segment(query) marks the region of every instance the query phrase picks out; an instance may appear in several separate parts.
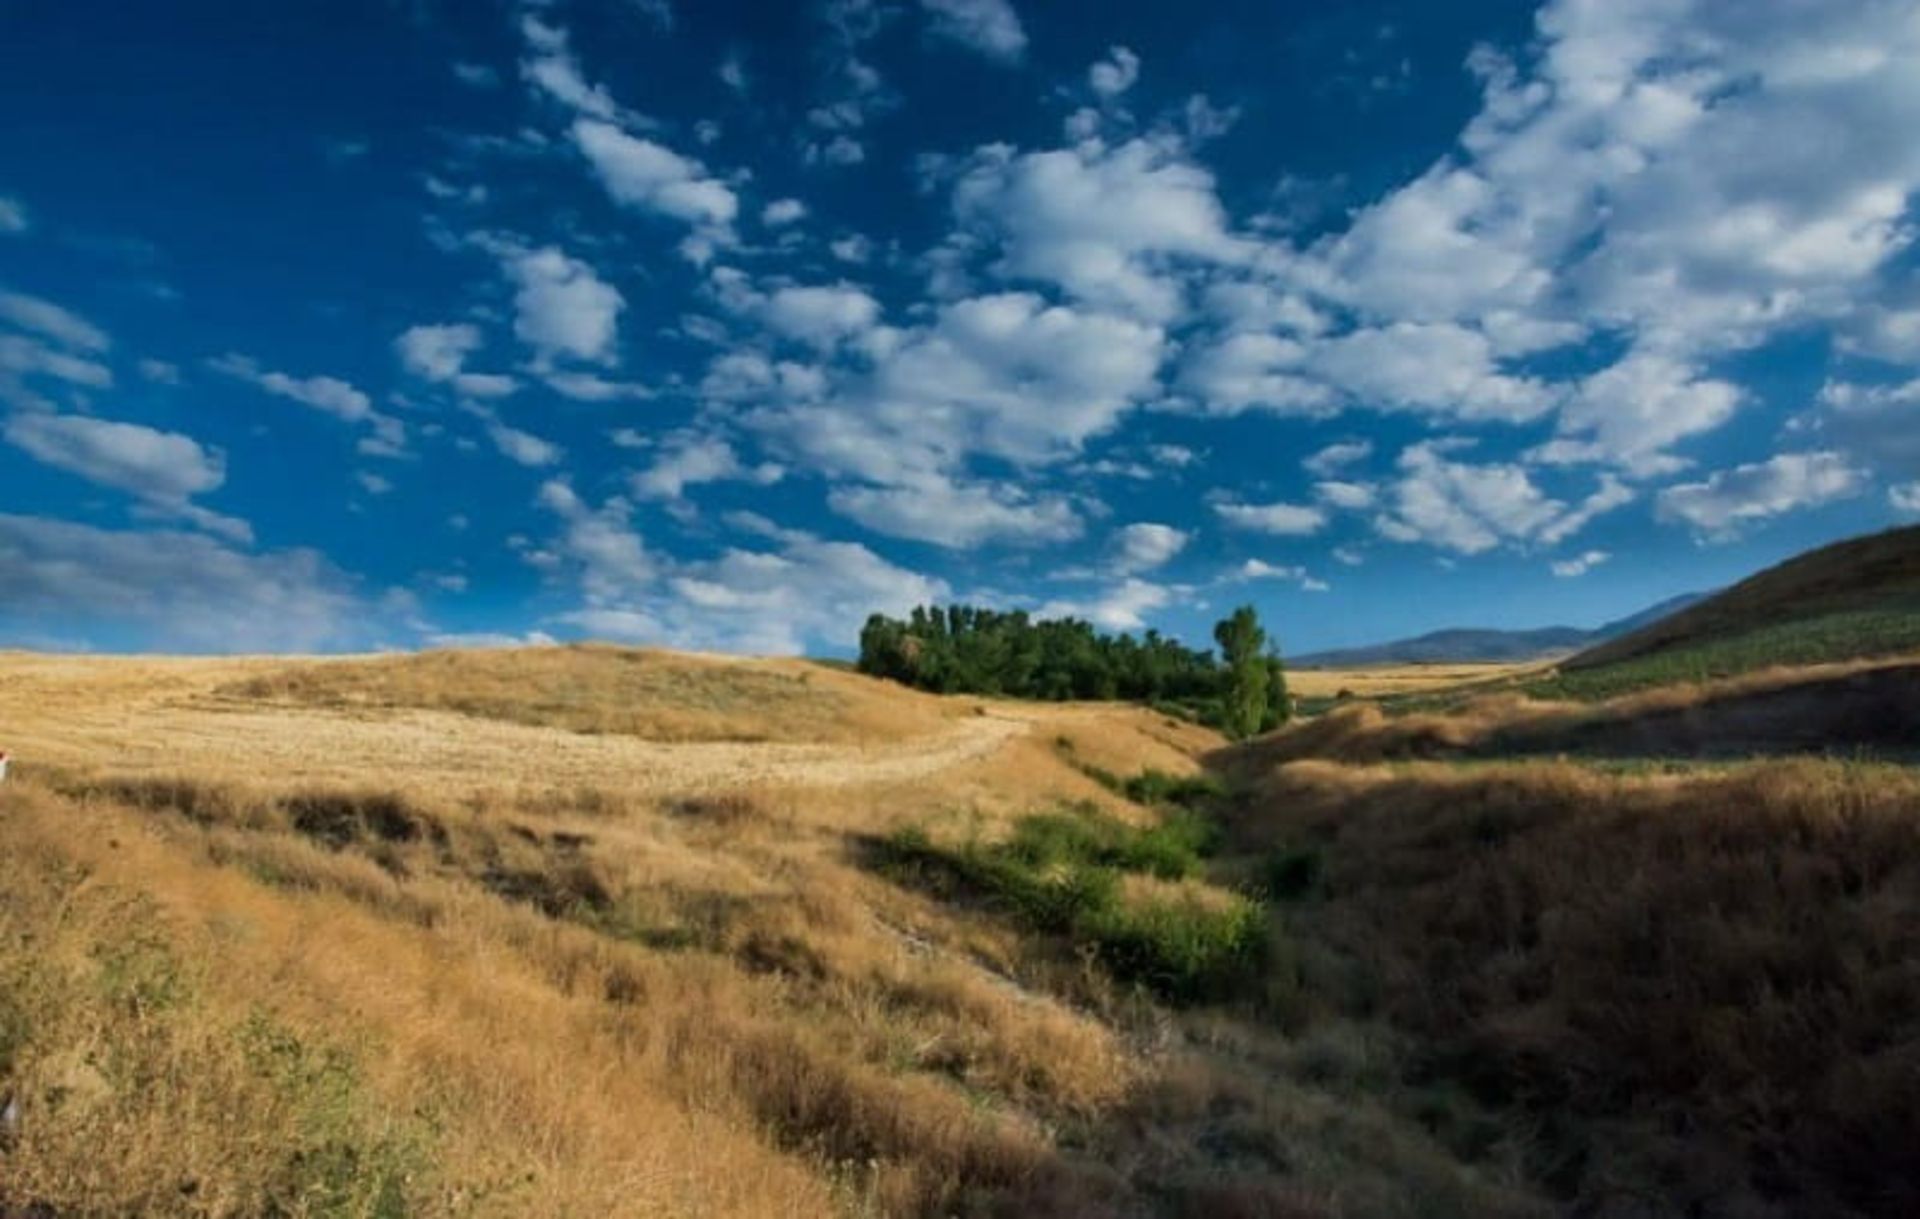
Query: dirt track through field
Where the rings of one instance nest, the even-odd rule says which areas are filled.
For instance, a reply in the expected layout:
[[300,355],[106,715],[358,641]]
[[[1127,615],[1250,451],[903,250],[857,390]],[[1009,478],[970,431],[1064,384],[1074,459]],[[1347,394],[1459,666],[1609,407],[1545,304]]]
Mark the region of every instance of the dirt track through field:
[[1026,717],[992,712],[951,718],[941,729],[902,741],[862,746],[768,742],[663,742],[618,735],[590,735],[444,712],[411,710],[370,711],[248,705],[208,694],[248,662],[167,662],[112,666],[98,661],[8,659],[0,668],[0,748],[9,748],[26,763],[97,766],[123,773],[245,769],[271,781],[383,784],[389,775],[451,791],[522,787],[617,788],[644,794],[677,794],[764,785],[845,786],[915,781],[985,757],[1034,727]]

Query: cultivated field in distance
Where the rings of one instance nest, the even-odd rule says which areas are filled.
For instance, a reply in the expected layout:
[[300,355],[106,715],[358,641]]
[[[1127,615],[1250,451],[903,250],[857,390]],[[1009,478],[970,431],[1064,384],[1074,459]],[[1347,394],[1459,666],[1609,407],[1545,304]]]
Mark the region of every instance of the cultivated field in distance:
[[[1555,683],[1645,662],[1641,650],[1556,671],[1479,666],[1292,675],[1296,693],[1354,699],[1239,745],[1169,712],[1122,704],[937,696],[825,665],[587,646],[349,658],[141,659],[0,655],[0,733],[17,762],[0,798],[0,1212],[10,1215],[1589,1215],[1896,1216],[1920,1205],[1920,776],[1920,660],[1872,632],[1856,655],[1748,671],[1583,700]],[[1666,645],[1730,656],[1811,617],[1785,595],[1750,625]]]

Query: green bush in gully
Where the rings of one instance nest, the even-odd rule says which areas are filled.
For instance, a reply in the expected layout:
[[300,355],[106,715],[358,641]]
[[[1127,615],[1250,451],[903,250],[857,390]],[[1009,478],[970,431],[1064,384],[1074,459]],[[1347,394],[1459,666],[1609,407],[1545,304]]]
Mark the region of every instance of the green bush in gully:
[[952,896],[981,895],[1032,930],[1064,935],[1084,946],[1117,978],[1142,985],[1168,1000],[1185,1003],[1232,997],[1256,980],[1267,953],[1267,923],[1261,905],[1237,894],[1218,907],[1180,899],[1126,901],[1119,882],[1125,872],[1178,880],[1198,874],[1204,853],[1212,849],[1214,830],[1199,815],[1185,812],[1151,829],[1135,829],[1083,807],[1027,817],[1008,840],[995,844],[936,845],[919,827],[903,829],[882,843],[882,864],[887,871]]

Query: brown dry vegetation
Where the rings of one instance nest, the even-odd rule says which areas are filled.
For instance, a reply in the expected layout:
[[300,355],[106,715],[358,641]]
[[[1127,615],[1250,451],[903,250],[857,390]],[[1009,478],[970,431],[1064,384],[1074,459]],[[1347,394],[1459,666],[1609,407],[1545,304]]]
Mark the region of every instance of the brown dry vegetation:
[[948,712],[932,699],[896,696],[830,668],[801,661],[741,661],[735,658],[587,645],[488,651],[434,651],[410,655],[277,666],[216,688],[215,694],[250,703],[285,703],[347,711],[425,710],[446,712],[581,733],[625,735],[660,741],[886,742],[929,731]]
[[1440,663],[1373,666],[1347,669],[1291,668],[1287,671],[1288,691],[1299,699],[1333,699],[1344,693],[1359,698],[1384,698],[1437,691],[1467,685],[1521,678],[1545,671],[1546,666],[1538,663]]
[[[1296,962],[1299,1027],[1340,1027],[1341,1020],[1381,1022],[1410,1039],[1399,1071],[1442,1097],[1435,1121],[1468,1141],[1522,1129],[1529,1173],[1576,1215],[1901,1216],[1920,1211],[1920,776],[1902,768],[1800,760],[1682,778],[1611,776],[1562,764],[1356,768],[1306,760],[1271,769],[1235,831],[1243,850],[1316,860],[1312,886],[1286,908],[1297,941],[1312,948]],[[1481,1135],[1446,1111],[1461,1098],[1507,1118]]]
[[[1189,772],[1217,736],[1140,710],[925,699],[832,673],[814,680],[901,708],[884,739],[836,745],[818,724],[770,729],[764,706],[740,705],[741,724],[793,733],[746,756],[723,741],[664,742],[542,725],[549,693],[534,682],[529,707],[499,706],[498,655],[477,658],[474,702],[441,659],[429,710],[396,696],[311,706],[288,688],[329,689],[336,662],[317,662],[310,687],[290,661],[0,660],[0,735],[24,759],[0,797],[0,1090],[20,1113],[0,1138],[0,1209],[40,1207],[50,1214],[310,1215],[1539,1214],[1499,1158],[1465,1167],[1387,1097],[1341,1098],[1280,1069],[1285,1040],[1257,1025],[1167,1008],[1064,945],[985,910],[899,885],[867,867],[862,844],[906,824],[993,838],[1033,811],[1081,801],[1143,826],[1157,821],[1062,758],[1061,737],[1125,775],[1146,765]],[[1226,897],[1191,880],[1181,889],[1200,905]]]
[[[1136,708],[930,698],[822,669],[553,649],[459,657],[337,662],[0,659],[0,740],[25,760],[0,797],[0,1100],[18,1098],[19,1121],[0,1128],[0,1214],[631,1215],[1893,1216],[1920,1208],[1920,779],[1902,767],[1804,759],[1663,776],[1484,758],[1494,748],[1747,743],[1851,722],[1912,725],[1912,672],[1897,665],[1778,675],[1582,708],[1486,700],[1451,718],[1349,709],[1231,752],[1210,732]],[[1191,990],[1131,968],[1250,915],[1266,937]],[[1236,789],[1159,778],[1193,775],[1209,758]],[[1473,765],[1380,760],[1430,752],[1483,757]],[[1200,814],[1225,831],[1216,854],[1193,834]]]
[[1447,712],[1416,712],[1393,716],[1369,704],[1341,708],[1255,743],[1250,752],[1268,761],[1315,758],[1362,762],[1399,758],[1494,757],[1566,753],[1616,757],[1663,758],[1873,750],[1905,755],[1920,745],[1920,665],[1907,660],[1771,670],[1716,682],[1679,684],[1592,704],[1537,702],[1516,694],[1481,696]]

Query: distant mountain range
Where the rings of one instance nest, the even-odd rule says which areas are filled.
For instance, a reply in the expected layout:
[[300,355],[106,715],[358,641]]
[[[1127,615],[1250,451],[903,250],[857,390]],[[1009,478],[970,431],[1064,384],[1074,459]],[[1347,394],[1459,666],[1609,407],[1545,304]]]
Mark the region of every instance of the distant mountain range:
[[1443,629],[1412,638],[1363,647],[1325,651],[1290,658],[1289,664],[1303,668],[1350,668],[1398,664],[1490,662],[1516,663],[1568,654],[1619,638],[1688,608],[1710,596],[1706,592],[1676,596],[1637,613],[1590,630],[1560,626],[1521,630],[1458,628]]

